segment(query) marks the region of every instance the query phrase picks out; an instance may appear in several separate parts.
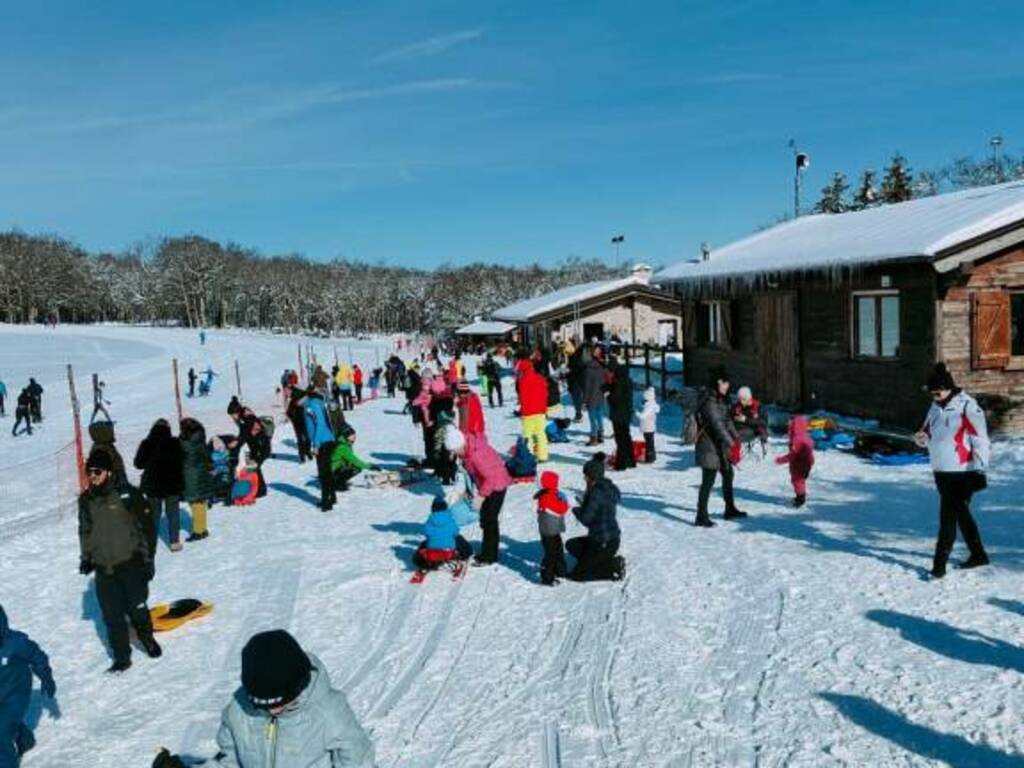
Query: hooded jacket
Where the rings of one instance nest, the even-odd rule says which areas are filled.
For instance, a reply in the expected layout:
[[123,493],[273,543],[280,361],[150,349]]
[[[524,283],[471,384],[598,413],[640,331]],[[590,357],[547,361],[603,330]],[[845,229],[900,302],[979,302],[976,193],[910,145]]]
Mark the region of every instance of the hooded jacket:
[[548,389],[546,379],[531,366],[524,371],[518,382],[518,394],[520,403],[520,413],[524,417],[546,414],[548,405]]
[[928,439],[927,445],[932,469],[936,472],[984,472],[988,469],[990,458],[990,445],[985,414],[973,397],[962,391],[954,391],[953,396],[943,405],[932,403],[922,428]]
[[485,421],[481,399],[475,392],[471,391],[458,396],[459,429],[465,434],[483,434],[485,430]]
[[306,430],[312,447],[316,449],[327,443],[332,442],[336,439],[331,427],[323,397],[318,393],[312,393],[305,400],[305,414]]
[[569,509],[568,499],[558,489],[559,477],[555,472],[546,471],[541,474],[540,481],[541,490],[535,495],[537,505],[538,523],[541,536],[556,536],[566,532],[565,517]]
[[644,434],[656,432],[656,424],[657,416],[660,411],[660,407],[656,400],[656,395],[653,388],[648,388],[644,393],[644,404],[642,409],[638,414],[640,422],[641,430]]
[[346,438],[342,437],[337,442],[330,458],[330,466],[332,472],[336,472],[342,469],[349,470],[354,469],[360,471],[368,470],[371,465],[362,459],[355,453],[353,445]]
[[54,684],[48,657],[35,642],[22,632],[11,630],[4,609],[0,606],[0,723],[19,723],[24,716],[30,700],[33,674],[39,678],[44,688],[53,688]]
[[465,437],[465,454],[463,462],[477,489],[477,494],[482,497],[486,497],[496,492],[504,491],[512,484],[512,480],[504,463],[499,455],[488,443],[483,435],[470,434]]
[[456,548],[456,539],[459,529],[450,508],[432,511],[424,525],[424,531],[427,549],[450,550]]
[[776,459],[777,464],[788,464],[791,477],[797,479],[805,479],[809,476],[815,460],[813,440],[808,431],[808,417],[798,415],[791,419],[788,430],[789,438],[789,452],[785,455],[781,456]]
[[170,425],[160,420],[151,429],[148,436],[139,444],[134,461],[134,466],[142,471],[140,489],[148,498],[164,498],[182,495],[184,488],[183,461],[184,455],[180,441],[172,436]]
[[183,421],[180,437],[183,452],[184,500],[188,503],[206,501],[214,495],[214,485],[212,473],[212,464],[206,442],[205,430],[198,421],[188,419]]
[[155,533],[146,527],[145,520],[152,524],[146,501],[136,489],[129,485],[118,485],[111,479],[101,487],[87,489],[79,498],[79,536],[82,559],[109,575],[118,567],[133,560],[139,560],[147,564],[152,561],[152,554],[148,542],[151,538],[155,541]]
[[312,654],[308,654],[312,667],[310,683],[291,706],[278,717],[272,717],[267,711],[256,708],[250,703],[244,689],[238,689],[231,702],[223,712],[217,740],[221,754],[215,763],[222,768],[375,768],[374,746],[357,720],[342,692],[331,687],[329,675],[322,662]]
[[714,392],[709,395],[705,394],[696,416],[700,432],[695,448],[695,463],[703,469],[720,470],[727,464],[732,445],[739,438],[731,419],[727,399]]
[[572,510],[578,521],[588,529],[588,536],[599,544],[604,545],[620,538],[621,534],[616,517],[617,506],[621,497],[618,488],[607,478],[603,477],[592,484],[584,496],[581,505]]

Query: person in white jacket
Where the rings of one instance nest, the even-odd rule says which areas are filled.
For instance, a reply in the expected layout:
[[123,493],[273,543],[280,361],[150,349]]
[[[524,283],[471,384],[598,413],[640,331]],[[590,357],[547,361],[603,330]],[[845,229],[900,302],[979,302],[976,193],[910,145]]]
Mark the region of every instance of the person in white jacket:
[[958,526],[970,554],[968,559],[960,564],[960,568],[972,568],[987,565],[989,560],[982,543],[979,531],[970,511],[970,504],[973,494],[986,487],[986,472],[989,466],[990,450],[985,414],[974,398],[958,388],[945,365],[939,362],[929,377],[927,385],[933,401],[921,430],[914,436],[917,443],[928,450],[940,501],[940,524],[932,571],[933,578],[942,578],[946,572],[946,565],[954,544]]
[[656,430],[656,421],[660,408],[656,400],[656,393],[654,387],[648,387],[644,392],[644,404],[638,415],[645,443],[645,463],[653,463],[656,459],[656,452],[654,439]]

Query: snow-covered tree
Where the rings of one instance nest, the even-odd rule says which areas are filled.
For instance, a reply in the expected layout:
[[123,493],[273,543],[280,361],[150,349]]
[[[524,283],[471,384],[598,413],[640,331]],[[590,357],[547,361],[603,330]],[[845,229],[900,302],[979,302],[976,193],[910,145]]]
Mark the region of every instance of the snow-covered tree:
[[887,203],[898,203],[912,199],[914,194],[912,170],[907,166],[907,160],[897,152],[892,158],[883,178],[880,191],[882,200]]
[[842,213],[850,208],[845,197],[849,187],[845,174],[836,171],[828,185],[822,189],[822,195],[815,207],[815,212],[832,214]]

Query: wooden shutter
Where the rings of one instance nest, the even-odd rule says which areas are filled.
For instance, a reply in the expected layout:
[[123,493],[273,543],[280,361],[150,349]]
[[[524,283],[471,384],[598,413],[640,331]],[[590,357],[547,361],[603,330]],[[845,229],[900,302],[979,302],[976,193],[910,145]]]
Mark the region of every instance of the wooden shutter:
[[730,350],[734,348],[734,332],[735,326],[733,314],[733,302],[729,301],[721,301],[719,304],[720,328],[720,334],[719,345],[724,350]]
[[972,360],[974,369],[1002,369],[1008,364],[1010,356],[1010,294],[1005,291],[986,291],[973,294]]

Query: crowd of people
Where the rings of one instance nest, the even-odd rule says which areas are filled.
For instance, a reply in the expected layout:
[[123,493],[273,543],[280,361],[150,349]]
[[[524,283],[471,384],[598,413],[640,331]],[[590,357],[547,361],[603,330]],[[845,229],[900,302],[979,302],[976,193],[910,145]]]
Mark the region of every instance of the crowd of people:
[[[388,397],[405,396],[406,411],[422,440],[423,458],[414,468],[439,480],[411,565],[423,574],[451,564],[493,565],[501,560],[500,516],[510,487],[524,480],[533,483],[540,550],[539,582],[621,580],[627,574],[617,513],[622,494],[607,474],[657,460],[655,437],[660,407],[653,389],[644,390],[638,412],[628,366],[598,343],[582,344],[570,338],[552,354],[540,349],[518,353],[510,371],[489,353],[478,363],[478,378],[491,408],[503,406],[502,378],[513,378],[522,449],[531,458],[534,475],[524,475],[488,441],[485,408],[458,353],[445,362],[436,348],[406,363],[396,354],[370,373],[370,399],[377,397],[382,380]],[[166,519],[168,551],[182,551],[181,503],[189,505],[189,544],[207,539],[210,504],[249,504],[268,493],[262,465],[272,456],[273,419],[259,416],[233,396],[226,410],[237,432],[209,437],[202,423],[190,416],[179,421],[177,436],[168,420],[158,418],[135,452],[133,466],[142,473],[138,489],[130,483],[110,420],[93,421],[88,432],[93,441],[85,466],[88,485],[79,498],[80,573],[93,578],[112,658],[109,673],[123,673],[131,667],[130,625],[148,657],[161,657],[148,605],[149,585],[155,576],[161,520]],[[216,765],[255,768],[266,765],[268,737],[276,744],[271,754],[295,755],[277,766],[374,766],[374,748],[340,691],[332,688],[326,667],[282,629],[252,636],[242,653],[241,688],[223,713]],[[926,383],[934,401],[915,440],[929,452],[940,501],[940,527],[931,576],[943,578],[958,526],[970,551],[965,569],[989,564],[970,506],[973,495],[986,487],[989,447],[984,412],[940,363]],[[315,462],[322,511],[329,513],[357,475],[382,469],[356,454],[356,431],[345,415],[363,401],[363,376],[358,365],[339,364],[328,373],[320,365],[281,374],[279,393],[295,435],[299,463]],[[702,474],[694,526],[711,528],[710,495],[720,478],[726,521],[747,517],[735,504],[734,467],[757,449],[765,456],[769,430],[756,397],[744,386],[733,399],[730,372],[715,368],[684,425],[683,441],[692,443],[695,464]],[[45,652],[23,634],[11,630],[0,607],[0,767],[15,766],[34,741],[23,719],[33,675],[41,681],[44,694],[53,698],[56,688]],[[597,449],[582,466],[584,492],[570,503],[557,473],[541,466],[552,459],[549,436],[564,433],[566,424],[581,421],[585,411],[589,420],[586,447],[600,449],[605,441],[605,420],[611,421],[615,448],[611,457]],[[808,503],[807,483],[816,459],[806,417],[797,414],[788,421],[788,449],[774,458],[788,469],[797,509]],[[23,391],[28,421],[41,416],[41,388],[33,379]],[[182,759],[163,750],[154,768],[183,768]],[[563,542],[570,512],[587,532]],[[461,531],[478,523],[482,538],[476,550]],[[561,391],[564,384],[575,413],[564,417]],[[633,418],[638,419],[643,441],[632,441]]]

